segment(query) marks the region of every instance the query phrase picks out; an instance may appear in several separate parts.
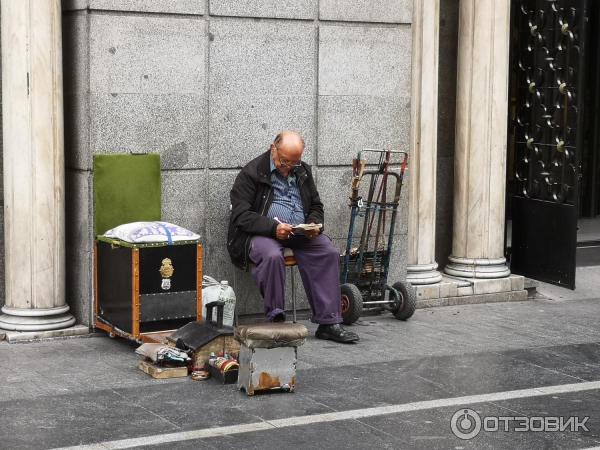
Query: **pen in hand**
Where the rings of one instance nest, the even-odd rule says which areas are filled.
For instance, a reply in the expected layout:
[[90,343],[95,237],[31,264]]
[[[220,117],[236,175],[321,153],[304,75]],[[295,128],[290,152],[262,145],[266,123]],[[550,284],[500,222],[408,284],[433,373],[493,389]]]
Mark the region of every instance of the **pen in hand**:
[[[285,223],[281,221],[278,217],[274,217],[274,220],[280,224],[284,224]],[[294,236],[295,236],[294,232],[292,231],[289,233]]]

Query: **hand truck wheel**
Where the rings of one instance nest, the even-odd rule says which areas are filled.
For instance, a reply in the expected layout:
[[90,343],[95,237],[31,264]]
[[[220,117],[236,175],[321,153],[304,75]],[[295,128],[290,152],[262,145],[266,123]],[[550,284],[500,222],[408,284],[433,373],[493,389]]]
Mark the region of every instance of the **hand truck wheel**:
[[363,308],[363,304],[362,295],[359,290],[354,284],[347,283],[341,285],[341,307],[343,323],[346,325],[350,325],[357,321],[362,314]]
[[[411,284],[407,282],[395,282],[392,286],[398,293],[400,298],[396,298],[396,302],[392,307],[392,312],[397,320],[407,320],[414,314],[416,307],[416,294],[415,290]],[[394,291],[390,291],[390,294],[395,296]]]

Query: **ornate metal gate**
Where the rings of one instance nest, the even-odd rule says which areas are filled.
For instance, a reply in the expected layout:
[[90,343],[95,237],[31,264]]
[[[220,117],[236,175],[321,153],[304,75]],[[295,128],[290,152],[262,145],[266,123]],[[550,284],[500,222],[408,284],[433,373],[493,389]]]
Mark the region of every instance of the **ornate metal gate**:
[[577,132],[582,128],[584,85],[584,58],[587,9],[587,0],[513,0],[511,62],[511,98],[509,138],[509,198],[512,218],[511,271],[533,278],[573,288],[575,284],[575,264],[580,168],[580,154],[582,133]]

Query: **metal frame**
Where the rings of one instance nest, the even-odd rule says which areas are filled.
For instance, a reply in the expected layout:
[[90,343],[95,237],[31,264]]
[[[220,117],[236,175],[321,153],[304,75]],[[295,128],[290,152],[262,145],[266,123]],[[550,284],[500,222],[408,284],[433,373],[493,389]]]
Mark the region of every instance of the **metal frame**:
[[135,248],[132,251],[132,334],[135,339],[139,339],[140,335],[140,319],[141,315],[140,310],[140,295],[139,264],[139,249]]
[[[363,306],[379,306],[395,304],[396,300],[382,300],[385,290],[391,290],[398,299],[398,294],[392,287],[387,285],[389,266],[394,240],[394,232],[404,175],[408,162],[408,153],[403,151],[376,149],[362,149],[353,162],[353,177],[350,201],[351,215],[345,253],[343,257],[341,276],[341,283],[352,283],[356,285],[363,295]],[[364,215],[363,228],[356,258],[357,262],[350,273],[352,246],[357,218],[362,211]],[[378,257],[381,259],[382,270],[374,280],[370,280],[368,291],[359,283],[365,279],[365,265],[367,258],[372,258],[374,272]],[[361,157],[363,153],[380,153],[380,160],[377,170],[364,170],[369,163]],[[365,176],[371,177],[366,203],[359,194],[360,184]],[[386,248],[380,252],[379,245],[380,238],[385,238],[386,230],[386,214],[389,210],[391,214]],[[399,172],[390,171],[392,153],[402,155]],[[379,216],[375,236],[375,242],[373,251],[369,252],[369,242],[372,228],[377,212]],[[394,193],[393,200],[388,202],[386,198],[388,186],[387,182],[389,175],[395,179]],[[381,295],[371,300],[373,289],[380,290]],[[382,178],[375,201],[373,198],[378,185],[380,174]]]

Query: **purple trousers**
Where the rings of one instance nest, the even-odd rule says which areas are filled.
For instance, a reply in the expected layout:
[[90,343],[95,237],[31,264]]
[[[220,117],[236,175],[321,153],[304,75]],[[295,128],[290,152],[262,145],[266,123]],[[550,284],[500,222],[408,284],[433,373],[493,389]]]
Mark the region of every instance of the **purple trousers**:
[[287,247],[293,250],[298,267],[312,312],[312,321],[321,324],[334,324],[342,322],[341,315],[339,272],[339,252],[326,235],[322,234],[310,239],[300,235],[284,241],[266,237],[256,236],[252,238],[250,250],[250,258],[255,265],[252,270],[252,274],[259,288],[264,300],[266,317],[270,320],[284,312],[285,286],[285,268],[283,254],[283,249]]

